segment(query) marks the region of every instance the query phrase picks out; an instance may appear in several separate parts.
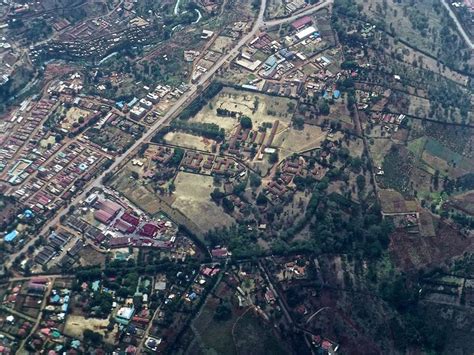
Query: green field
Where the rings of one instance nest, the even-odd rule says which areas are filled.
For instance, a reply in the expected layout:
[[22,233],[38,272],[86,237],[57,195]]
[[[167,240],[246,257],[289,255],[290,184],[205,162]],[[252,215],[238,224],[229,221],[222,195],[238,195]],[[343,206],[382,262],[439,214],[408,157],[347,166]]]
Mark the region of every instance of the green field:
[[219,301],[211,296],[206,302],[198,317],[194,320],[192,328],[194,335],[194,340],[188,349],[186,354],[213,354],[240,355],[252,354],[257,355],[262,354],[270,354],[275,355],[287,353],[279,340],[273,333],[273,328],[264,322],[255,312],[252,308],[240,308],[236,306],[232,306],[232,316],[226,320],[217,320],[213,318]]
[[458,167],[462,169],[469,170],[473,168],[470,162],[461,155],[447,148],[437,141],[432,139],[428,139],[425,146],[425,150],[430,154],[443,160],[451,164],[454,163]]

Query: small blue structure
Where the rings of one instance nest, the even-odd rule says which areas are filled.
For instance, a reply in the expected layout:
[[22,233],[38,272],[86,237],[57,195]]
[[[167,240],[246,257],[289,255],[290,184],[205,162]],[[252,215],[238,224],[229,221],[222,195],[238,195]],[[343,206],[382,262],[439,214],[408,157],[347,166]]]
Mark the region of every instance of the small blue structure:
[[4,238],[5,242],[10,242],[14,241],[18,234],[19,233],[15,230],[12,231],[6,235],[5,236]]
[[50,302],[53,303],[58,303],[60,302],[60,298],[59,294],[56,294],[50,298]]
[[101,281],[97,280],[93,282],[91,286],[92,290],[95,292],[97,292],[99,290],[100,282]]
[[34,215],[33,211],[29,210],[31,209],[26,209],[23,214],[24,214],[25,217],[29,219],[34,217]]
[[333,98],[336,99],[340,98],[341,93],[340,92],[339,90],[334,90],[333,94]]

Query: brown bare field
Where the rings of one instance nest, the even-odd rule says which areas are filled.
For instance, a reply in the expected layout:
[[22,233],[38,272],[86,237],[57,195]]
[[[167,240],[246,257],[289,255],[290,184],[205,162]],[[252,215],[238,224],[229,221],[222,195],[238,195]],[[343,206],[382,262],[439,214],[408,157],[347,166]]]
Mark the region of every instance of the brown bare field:
[[409,201],[405,200],[403,196],[398,192],[394,190],[390,189],[379,189],[379,195],[383,213],[407,213],[417,211],[418,207],[415,201]]
[[68,130],[72,128],[74,123],[78,123],[79,118],[82,117],[85,119],[90,113],[89,111],[76,107],[72,107],[66,112],[66,116],[61,123],[61,128]]
[[91,330],[104,336],[104,340],[108,343],[113,344],[115,341],[115,337],[119,328],[116,326],[112,332],[106,334],[107,326],[110,320],[106,319],[90,318],[86,318],[82,316],[76,315],[69,315],[66,320],[66,323],[64,329],[64,334],[71,337],[81,339],[83,338],[83,331],[87,329]]
[[397,266],[404,270],[413,270],[421,267],[440,266],[446,261],[455,257],[461,256],[466,252],[473,252],[474,246],[470,239],[464,236],[458,231],[441,221],[436,231],[436,236],[429,236],[425,237],[418,234],[411,234],[405,231],[398,230],[392,234],[389,250]]
[[289,128],[282,132],[276,135],[273,145],[280,148],[280,159],[283,159],[295,153],[300,153],[320,147],[321,143],[327,137],[327,131],[323,131],[319,126],[309,125],[304,125],[304,130],[296,130],[292,128]]
[[230,37],[224,36],[221,36],[217,37],[213,44],[210,48],[210,50],[220,53],[224,53],[229,49],[233,42],[233,39]]
[[212,145],[217,143],[211,139],[207,139],[202,137],[182,132],[169,132],[162,138],[169,144],[175,145],[187,148],[200,150],[210,152],[212,151]]

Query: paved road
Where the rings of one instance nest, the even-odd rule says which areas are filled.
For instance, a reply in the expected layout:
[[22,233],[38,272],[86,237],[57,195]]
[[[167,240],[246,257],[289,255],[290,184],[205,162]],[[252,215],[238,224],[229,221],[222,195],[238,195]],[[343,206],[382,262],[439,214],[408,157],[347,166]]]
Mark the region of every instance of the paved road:
[[[83,192],[75,197],[68,205],[75,205],[84,200],[88,191],[92,188],[102,187],[102,178],[108,173],[112,172],[135,150],[143,143],[149,141],[157,131],[185,107],[186,102],[194,97],[198,92],[198,87],[201,87],[213,78],[214,74],[222,67],[233,59],[238,55],[241,48],[248,42],[254,38],[262,26],[272,26],[294,21],[296,19],[319,10],[324,7],[332,4],[333,0],[327,0],[309,8],[298,15],[294,15],[286,18],[272,21],[264,22],[264,14],[267,0],[262,0],[259,12],[256,20],[250,32],[242,37],[232,50],[231,50],[219,60],[205,73],[201,77],[196,83],[190,85],[189,90],[182,95],[173,105],[166,114],[154,123],[150,129],[125,152],[119,158],[118,156],[113,164],[85,187]],[[58,226],[60,218],[66,214],[68,209],[64,208],[54,218],[47,222],[41,231],[38,235],[46,235],[50,227]],[[11,255],[9,260],[5,264],[7,269],[11,267],[14,259],[21,253],[25,253],[29,246],[33,245],[36,238],[32,238],[22,249]]]
[[441,1],[446,9],[447,9],[450,16],[453,20],[455,23],[458,30],[464,39],[471,49],[471,50],[474,49],[474,44],[471,40],[469,36],[465,31],[462,25],[459,21],[456,15],[446,1],[447,0],[443,0]]
[[292,22],[304,16],[309,15],[325,7],[326,7],[334,2],[334,0],[326,0],[319,3],[317,4],[309,7],[305,10],[297,14],[293,15],[289,17],[281,18],[283,19],[270,20],[263,23],[263,26],[269,27],[279,25],[290,22]]

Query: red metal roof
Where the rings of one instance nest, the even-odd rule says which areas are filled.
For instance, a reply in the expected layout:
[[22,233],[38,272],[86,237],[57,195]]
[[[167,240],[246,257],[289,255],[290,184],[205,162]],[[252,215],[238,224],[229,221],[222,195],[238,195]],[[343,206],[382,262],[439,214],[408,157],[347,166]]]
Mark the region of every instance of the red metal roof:
[[294,29],[298,30],[305,26],[305,25],[313,23],[311,17],[307,16],[305,16],[293,22],[291,25]]

